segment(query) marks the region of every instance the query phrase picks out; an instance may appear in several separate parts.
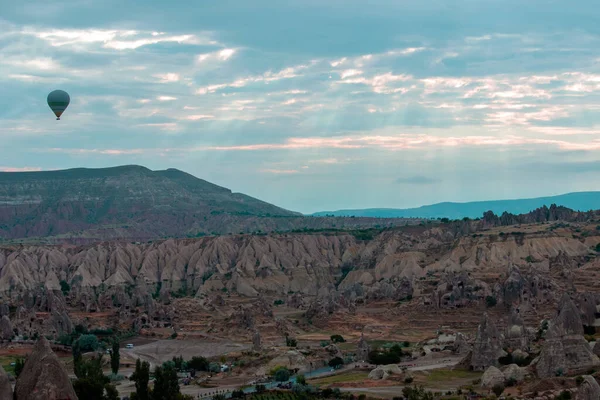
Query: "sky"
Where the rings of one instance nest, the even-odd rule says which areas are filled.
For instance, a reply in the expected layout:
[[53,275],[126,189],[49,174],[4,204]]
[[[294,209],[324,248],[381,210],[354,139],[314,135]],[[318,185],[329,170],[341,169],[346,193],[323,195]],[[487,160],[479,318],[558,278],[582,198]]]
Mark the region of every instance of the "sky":
[[[23,2],[0,0],[0,171],[28,171],[137,164],[153,169],[177,168],[214,183],[298,212],[311,212],[352,208],[387,207],[401,208],[441,202],[523,198],[600,189],[600,10],[595,1],[521,0],[294,0],[142,1],[110,0],[30,0]],[[58,88],[68,91],[72,103],[58,122],[46,104],[47,93]]]

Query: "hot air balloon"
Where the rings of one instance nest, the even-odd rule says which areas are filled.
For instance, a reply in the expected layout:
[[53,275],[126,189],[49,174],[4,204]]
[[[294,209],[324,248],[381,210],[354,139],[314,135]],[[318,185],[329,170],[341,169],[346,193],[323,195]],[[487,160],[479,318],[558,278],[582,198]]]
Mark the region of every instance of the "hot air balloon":
[[47,100],[49,106],[56,116],[59,121],[61,116],[68,106],[70,102],[70,97],[68,93],[62,90],[54,90],[48,95]]

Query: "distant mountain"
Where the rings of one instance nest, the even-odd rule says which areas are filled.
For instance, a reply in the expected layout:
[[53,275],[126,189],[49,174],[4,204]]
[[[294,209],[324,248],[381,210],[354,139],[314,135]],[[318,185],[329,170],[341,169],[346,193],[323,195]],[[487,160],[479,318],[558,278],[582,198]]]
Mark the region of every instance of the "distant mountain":
[[460,203],[446,202],[406,209],[391,209],[381,208],[350,210],[328,211],[314,213],[313,216],[323,216],[327,215],[386,218],[441,218],[460,219],[465,217],[474,218],[481,217],[487,210],[499,215],[506,211],[513,214],[525,214],[543,206],[549,206],[553,204],[566,207],[578,211],[596,210],[600,208],[600,192],[577,192],[554,196],[526,199],[483,201]]
[[12,172],[0,173],[0,241],[23,239],[48,242],[67,241],[74,243],[82,243],[113,239],[146,240],[176,237],[194,237],[217,234],[348,228],[366,228],[374,226],[393,226],[401,223],[397,220],[377,220],[362,218],[307,218],[301,214],[283,209],[243,194],[237,193],[175,169],[153,171],[141,166],[131,165],[108,168],[93,169],[81,168],[55,171],[33,172]]

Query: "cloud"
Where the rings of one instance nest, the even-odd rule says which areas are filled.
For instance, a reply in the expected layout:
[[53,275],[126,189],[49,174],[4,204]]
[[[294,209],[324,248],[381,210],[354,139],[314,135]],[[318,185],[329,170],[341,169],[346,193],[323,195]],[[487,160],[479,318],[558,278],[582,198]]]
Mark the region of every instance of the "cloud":
[[[597,53],[600,36],[593,34],[597,13],[591,2],[549,5],[542,19],[536,6],[512,0],[504,8],[459,0],[456,8],[433,14],[442,4],[403,3],[375,0],[375,5],[310,0],[273,3],[261,0],[231,13],[232,2],[225,0],[201,11],[178,4],[152,6],[79,0],[66,4],[33,0],[26,5],[4,4],[0,26],[0,81],[4,91],[0,103],[0,134],[6,146],[0,150],[3,165],[21,165],[22,159],[35,159],[40,168],[123,161],[187,169],[266,199],[296,209],[340,202],[378,203],[400,198],[401,186],[388,184],[398,179],[394,172],[403,167],[402,179],[439,176],[440,181],[403,197],[417,203],[449,197],[504,194],[488,184],[485,166],[494,167],[496,185],[517,196],[539,187],[583,188],[593,180],[567,180],[545,185],[554,176],[541,170],[535,180],[528,181],[505,167],[560,157],[565,162],[594,162],[594,155],[600,147],[600,64]],[[72,94],[72,104],[58,125],[45,104],[45,95],[54,88],[63,88]],[[274,184],[276,172],[258,172],[264,165],[265,170],[294,171],[296,187],[290,191]],[[322,195],[330,185],[338,193],[350,179],[359,179],[344,200]],[[421,168],[425,159],[439,171]]]
[[232,57],[236,53],[235,49],[226,48],[221,50],[210,53],[201,54],[197,56],[197,63],[202,64],[211,61],[226,61]]
[[42,168],[38,167],[12,167],[0,166],[0,171],[3,172],[29,172],[42,171]]
[[197,45],[218,45],[218,43],[210,38],[210,34],[206,33],[202,35],[191,34],[177,35],[168,35],[163,32],[154,32],[130,30],[77,29],[61,29],[41,30],[34,27],[25,27],[20,33],[33,36],[48,42],[52,46],[56,47],[69,46],[79,49],[92,45],[101,45],[101,47],[120,51],[135,50],[141,47],[151,45],[162,43],[173,43]]
[[438,179],[420,175],[414,175],[416,176],[401,177],[396,179],[395,183],[404,184],[423,185],[427,185],[434,184],[440,182],[440,180]]
[[270,174],[276,174],[278,175],[283,174],[283,175],[296,174],[300,172],[297,170],[290,170],[272,169],[261,169],[260,172]]

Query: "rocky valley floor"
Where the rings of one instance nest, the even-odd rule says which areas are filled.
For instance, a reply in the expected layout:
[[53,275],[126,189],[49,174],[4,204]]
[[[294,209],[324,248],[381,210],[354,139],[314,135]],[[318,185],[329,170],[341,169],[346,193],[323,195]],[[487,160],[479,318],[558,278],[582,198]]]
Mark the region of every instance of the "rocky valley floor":
[[[66,371],[73,374],[68,341],[82,331],[101,338],[121,338],[121,374],[131,374],[137,357],[157,366],[176,357],[204,356],[221,365],[236,365],[228,372],[198,375],[190,385],[182,385],[182,392],[209,397],[218,388],[230,390],[262,380],[268,381],[273,368],[282,366],[307,373],[309,383],[382,397],[395,397],[404,386],[420,384],[439,393],[478,392],[487,395],[499,384],[516,398],[556,397],[565,389],[577,396],[596,391],[596,369],[600,370],[600,349],[594,346],[600,319],[600,259],[600,222],[589,217],[511,224],[500,223],[489,216],[481,220],[426,224],[385,229],[370,238],[339,232],[223,236],[141,243],[105,242],[85,246],[73,245],[42,246],[8,245],[0,249],[0,331],[3,341],[0,351],[0,363],[11,373],[13,361],[33,348],[33,338],[47,336]],[[345,363],[341,369],[331,372],[327,364],[337,356]],[[128,380],[116,384],[123,395],[133,390]],[[397,358],[388,363],[386,357],[394,344]],[[332,335],[342,335],[345,342],[332,343]]]

